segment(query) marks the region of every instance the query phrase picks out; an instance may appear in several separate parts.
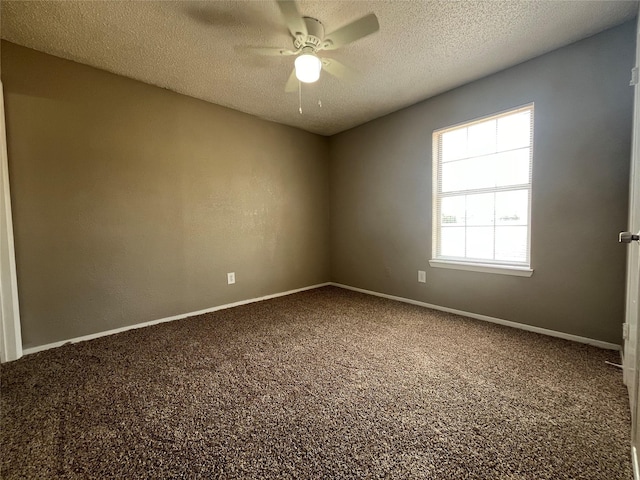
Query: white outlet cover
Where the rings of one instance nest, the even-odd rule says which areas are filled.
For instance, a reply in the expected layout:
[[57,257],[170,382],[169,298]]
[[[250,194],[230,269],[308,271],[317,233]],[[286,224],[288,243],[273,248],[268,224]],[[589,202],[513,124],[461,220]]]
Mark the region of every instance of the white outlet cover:
[[419,270],[418,273],[418,282],[422,283],[426,283],[426,271],[423,271]]
[[235,282],[235,274],[234,272],[231,272],[227,273],[227,278],[228,284],[234,284]]

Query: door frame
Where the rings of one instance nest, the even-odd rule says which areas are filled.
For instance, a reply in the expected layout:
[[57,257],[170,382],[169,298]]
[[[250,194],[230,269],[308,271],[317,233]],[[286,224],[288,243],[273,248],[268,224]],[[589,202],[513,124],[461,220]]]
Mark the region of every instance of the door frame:
[[[640,392],[640,329],[638,324],[640,319],[640,242],[631,242],[627,247],[626,297],[625,304],[625,333],[623,355],[623,378],[628,389],[632,423],[631,428],[631,450],[633,466],[634,479],[640,480],[640,473],[638,453],[640,446],[640,403],[638,399]],[[633,233],[640,231],[640,85],[638,81],[638,68],[640,64],[640,8],[637,22],[635,43],[636,51],[634,70],[631,83],[634,87],[634,99],[632,133],[632,144],[630,166],[629,205],[629,213],[627,230]]]
[[23,355],[21,332],[14,243],[8,168],[8,163],[4,106],[4,99],[3,86],[0,79],[0,363],[18,359]]

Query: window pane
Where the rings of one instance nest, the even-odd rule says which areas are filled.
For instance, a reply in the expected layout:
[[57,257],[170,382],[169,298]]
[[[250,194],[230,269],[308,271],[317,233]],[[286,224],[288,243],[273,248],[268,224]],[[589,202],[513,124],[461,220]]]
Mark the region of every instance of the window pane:
[[440,255],[448,257],[464,257],[465,253],[465,227],[447,227],[443,226],[441,229],[441,244]]
[[496,156],[496,166],[495,185],[499,186],[520,185],[530,183],[530,152],[529,148],[525,148],[502,153]]
[[496,155],[488,155],[465,160],[460,162],[465,170],[463,174],[466,176],[466,188],[469,189],[490,188],[495,186],[496,178],[496,162],[498,159]]
[[442,169],[441,186],[442,192],[447,192],[458,191],[467,189],[468,175],[466,171],[466,160],[451,162],[442,164]]
[[481,259],[488,259],[492,260],[494,257],[494,238],[493,227],[467,227],[467,246],[466,253],[468,258]]
[[529,111],[502,117],[497,120],[497,150],[501,151],[530,146],[530,112]]
[[450,131],[441,135],[442,162],[458,159],[467,157],[467,128],[461,128],[461,129]]
[[473,125],[468,128],[468,156],[478,156],[493,153],[496,151],[496,120],[491,120]]
[[529,194],[528,190],[517,190],[519,191],[499,192],[495,194],[495,202],[496,208],[495,212],[496,218],[496,225],[528,225],[529,199]]
[[462,160],[454,161],[442,165],[442,192],[449,192],[494,187],[496,180],[496,163],[499,159],[497,155],[489,155]]
[[484,194],[468,195],[466,198],[466,217],[467,225],[471,225],[492,226],[494,223],[495,208],[494,203],[494,193]]
[[441,224],[444,226],[464,226],[465,222],[465,196],[456,196],[454,197],[446,197],[442,199],[441,206]]
[[495,260],[518,262],[526,263],[528,246],[527,235],[527,226],[498,226],[496,229],[496,247]]

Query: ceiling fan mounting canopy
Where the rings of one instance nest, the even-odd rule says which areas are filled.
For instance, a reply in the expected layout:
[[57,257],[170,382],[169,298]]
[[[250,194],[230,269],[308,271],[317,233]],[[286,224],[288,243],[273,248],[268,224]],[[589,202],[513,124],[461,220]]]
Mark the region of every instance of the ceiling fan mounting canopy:
[[293,43],[296,50],[302,50],[306,47],[311,47],[315,53],[321,45],[324,38],[324,26],[319,20],[309,17],[303,17],[303,20],[307,28],[306,34],[302,33],[294,38]]

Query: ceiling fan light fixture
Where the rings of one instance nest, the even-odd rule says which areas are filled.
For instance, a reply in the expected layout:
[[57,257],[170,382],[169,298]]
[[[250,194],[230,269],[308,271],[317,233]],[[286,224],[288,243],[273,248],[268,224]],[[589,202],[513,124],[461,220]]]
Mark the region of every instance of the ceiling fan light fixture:
[[315,83],[319,78],[322,67],[321,61],[315,54],[306,53],[297,57],[294,63],[296,76],[299,81],[306,83]]

